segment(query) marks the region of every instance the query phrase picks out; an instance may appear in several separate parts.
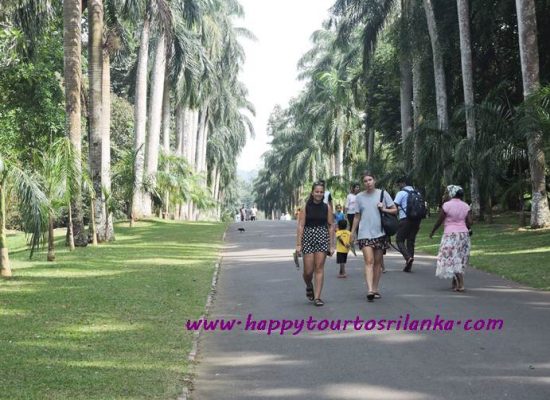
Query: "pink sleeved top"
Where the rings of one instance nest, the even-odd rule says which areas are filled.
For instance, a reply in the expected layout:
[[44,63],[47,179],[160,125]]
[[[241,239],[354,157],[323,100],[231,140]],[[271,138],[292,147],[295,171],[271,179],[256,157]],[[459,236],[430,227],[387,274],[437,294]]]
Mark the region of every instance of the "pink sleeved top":
[[468,204],[459,199],[454,198],[444,203],[442,207],[444,212],[446,216],[444,222],[444,233],[447,234],[451,233],[468,232],[465,220],[470,208]]

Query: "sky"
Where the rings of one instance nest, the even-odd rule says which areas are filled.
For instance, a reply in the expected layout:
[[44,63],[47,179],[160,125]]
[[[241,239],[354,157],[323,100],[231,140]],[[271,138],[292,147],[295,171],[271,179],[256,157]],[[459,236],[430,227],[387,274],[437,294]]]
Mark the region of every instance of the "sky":
[[254,33],[258,40],[255,43],[244,38],[240,40],[245,50],[246,59],[240,78],[249,90],[249,99],[256,107],[256,116],[253,120],[256,136],[255,140],[249,139],[238,160],[238,169],[248,171],[261,168],[264,164],[260,156],[269,149],[269,138],[266,133],[268,117],[276,104],[286,107],[290,98],[297,96],[304,84],[296,79],[298,72],[296,66],[301,56],[311,48],[310,36],[316,30],[320,29],[323,21],[328,18],[328,10],[335,0],[239,0],[245,11],[245,18],[237,21],[235,25],[245,27]]

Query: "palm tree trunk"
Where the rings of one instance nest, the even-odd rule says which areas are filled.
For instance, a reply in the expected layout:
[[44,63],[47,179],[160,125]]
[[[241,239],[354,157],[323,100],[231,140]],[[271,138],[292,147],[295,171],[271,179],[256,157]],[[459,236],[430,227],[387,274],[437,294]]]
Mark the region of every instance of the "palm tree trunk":
[[208,116],[207,114],[207,119],[205,123],[202,151],[202,166],[201,171],[203,172],[207,172],[208,165],[207,160],[207,148],[209,133],[209,125]]
[[[111,160],[111,146],[110,139],[111,117],[111,97],[110,58],[109,52],[104,49],[103,56],[103,68],[102,91],[102,125],[101,156],[101,184],[105,191],[111,194],[111,170],[110,166]],[[99,234],[100,240],[109,241],[114,240],[113,214],[109,212],[107,205],[104,200],[103,204],[104,222],[104,229]]]
[[90,173],[96,200],[96,208],[94,212],[96,220],[95,224],[101,227],[104,226],[103,200],[104,201],[101,184],[102,168],[101,162],[102,158],[102,81],[103,53],[102,49],[103,37],[103,7],[102,0],[89,0],[88,5],[89,38],[88,45],[88,53],[89,97],[89,124],[90,142],[89,155]]
[[436,104],[438,123],[439,129],[446,133],[448,130],[449,125],[448,118],[446,84],[443,57],[435,16],[433,8],[432,0],[423,0],[432,50],[436,96]]
[[[199,110],[191,110],[191,115],[190,138],[190,156],[189,160],[190,164],[197,173],[197,151],[199,131],[200,126],[199,123]],[[195,220],[196,216],[194,203],[191,201],[188,205],[188,220]]]
[[204,136],[206,127],[207,109],[205,106],[200,112],[198,131],[196,139],[195,160],[195,168],[198,173],[202,172],[202,161],[204,140]]
[[413,84],[412,79],[411,50],[410,51],[411,43],[409,25],[410,6],[405,0],[401,0],[400,3],[401,8],[399,46],[400,85],[400,108],[403,162],[403,166],[406,171],[410,171],[412,158],[412,150],[408,145],[407,139],[412,131],[412,88]]
[[90,223],[91,229],[92,244],[93,246],[97,246],[98,242],[97,238],[96,219],[94,213],[95,215],[95,209],[97,209],[97,203],[92,196],[90,207],[91,213]]
[[340,182],[344,177],[344,139],[343,134],[342,134],[340,129],[337,129],[337,142],[338,150],[337,148],[336,169],[336,175],[340,178],[338,178]]
[[[473,75],[470,30],[470,20],[468,0],[457,0],[457,4],[460,38],[461,62],[463,83],[464,101],[466,112],[466,123],[467,137],[475,143],[476,134],[475,117],[473,110],[474,102]],[[481,207],[480,206],[479,185],[477,177],[475,173],[475,169],[472,169],[470,180],[470,189],[472,205],[471,206],[473,215],[476,220],[479,220]]]
[[[149,114],[150,120],[145,159],[146,163],[146,176],[150,184],[154,187],[156,183],[156,175],[158,168],[160,138],[164,87],[166,63],[166,55],[165,34],[161,33],[156,47],[154,65],[152,73],[151,92],[151,98]],[[144,197],[144,205],[143,209],[145,215],[152,215],[152,210],[151,197],[147,192]]]
[[0,276],[4,278],[10,278],[12,275],[10,264],[6,233],[6,228],[5,224],[6,220],[5,199],[5,191],[4,186],[2,182],[0,182]]
[[50,212],[48,218],[48,246],[47,261],[51,262],[55,260],[55,254],[54,233],[54,221],[53,217]]
[[400,57],[400,100],[402,145],[404,169],[407,171],[411,168],[411,150],[408,146],[408,142],[407,140],[412,130],[412,74],[411,63],[407,56],[402,54]]
[[[163,152],[166,156],[170,154],[170,118],[171,114],[170,93],[170,82],[168,72],[168,64],[166,64],[166,69],[165,73],[163,94],[162,125],[163,147]],[[169,193],[167,189],[164,194],[164,219],[167,219],[169,214]],[[169,171],[169,166],[166,162],[164,169],[167,174]]]
[[75,247],[74,232],[74,227],[72,214],[73,214],[72,210],[72,206],[70,203],[68,206],[68,219],[69,217],[68,226],[68,239],[69,247],[70,251],[74,251]]
[[370,128],[368,132],[367,142],[367,161],[370,167],[372,167],[373,159],[374,155],[375,139],[375,133],[374,128]]
[[[65,0],[63,3],[63,28],[64,66],[64,70],[66,121],[68,135],[76,153],[75,158],[76,168],[79,174],[81,173],[81,89],[82,82],[81,67],[81,0]],[[78,190],[71,202],[70,211],[75,217],[71,219],[68,231],[69,243],[74,249],[75,233],[76,235],[76,243],[80,246],[86,246],[87,244],[84,228],[82,205],[82,195],[80,189],[80,176],[79,179]]]
[[183,134],[184,136],[185,112],[185,108],[183,104],[179,103],[175,109],[175,114],[176,144],[175,151],[176,155],[182,157],[184,148],[184,139]]
[[132,205],[131,220],[140,219],[143,215],[143,185],[145,150],[145,145],[147,114],[147,70],[150,29],[150,13],[151,1],[147,1],[147,7],[141,33],[140,43],[136,76],[135,103],[134,109],[135,129],[134,151],[136,152],[134,167],[135,180],[132,199]]
[[[422,121],[421,110],[421,87],[422,83],[421,60],[417,58],[413,58],[412,75],[412,79],[413,85],[412,89],[413,99],[413,123],[414,129],[417,129]],[[418,156],[420,149],[420,139],[417,134],[414,138],[413,161],[413,169],[416,171],[418,167]]]
[[[518,23],[518,28],[524,98],[527,99],[536,92],[540,85],[539,70],[539,59],[537,37],[536,13],[534,0],[516,0],[516,4]],[[530,224],[532,228],[539,228],[550,226],[550,213],[546,189],[544,144],[542,132],[530,132],[527,138],[528,152],[532,193],[532,204]]]

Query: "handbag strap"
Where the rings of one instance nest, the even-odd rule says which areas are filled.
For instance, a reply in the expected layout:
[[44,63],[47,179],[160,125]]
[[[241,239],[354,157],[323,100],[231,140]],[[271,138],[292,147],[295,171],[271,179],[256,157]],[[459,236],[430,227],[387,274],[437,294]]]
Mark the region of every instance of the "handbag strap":
[[[379,207],[378,212],[380,212],[380,226],[384,232],[385,233],[387,232],[384,229],[384,225],[382,223],[382,208],[381,210]],[[384,198],[384,189],[381,189],[380,192],[380,203],[382,203],[382,201]]]

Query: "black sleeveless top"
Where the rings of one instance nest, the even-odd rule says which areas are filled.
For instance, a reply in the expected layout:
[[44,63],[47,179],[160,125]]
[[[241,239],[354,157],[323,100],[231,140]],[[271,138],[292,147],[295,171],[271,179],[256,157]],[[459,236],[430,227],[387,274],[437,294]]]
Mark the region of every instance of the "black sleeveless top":
[[308,201],[306,205],[306,213],[305,226],[310,227],[327,226],[327,221],[328,205],[323,202],[317,204],[312,201]]

